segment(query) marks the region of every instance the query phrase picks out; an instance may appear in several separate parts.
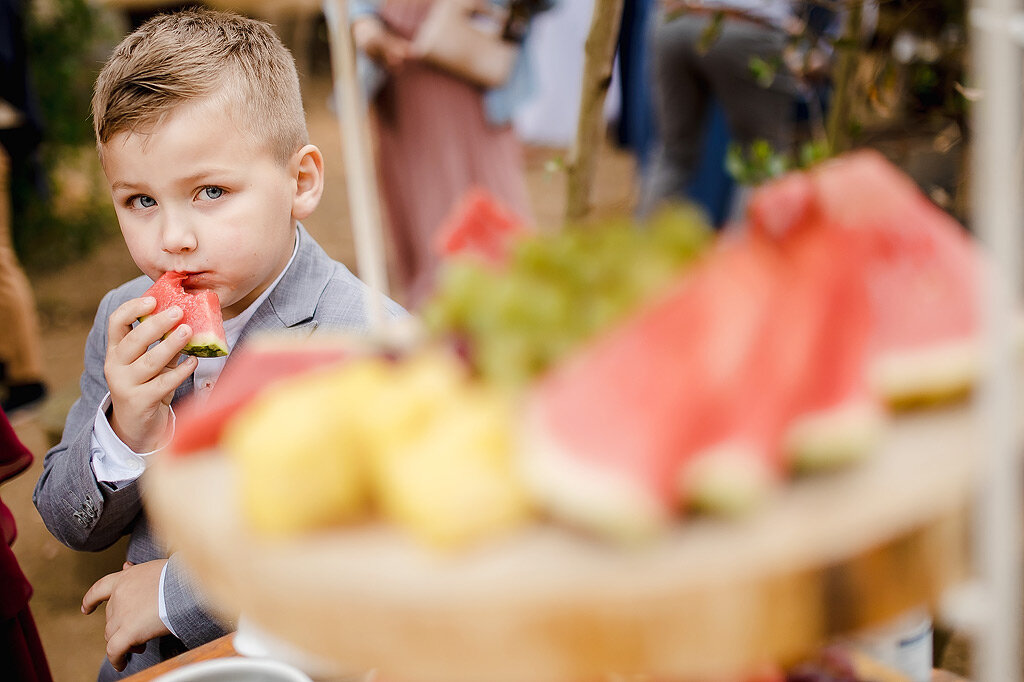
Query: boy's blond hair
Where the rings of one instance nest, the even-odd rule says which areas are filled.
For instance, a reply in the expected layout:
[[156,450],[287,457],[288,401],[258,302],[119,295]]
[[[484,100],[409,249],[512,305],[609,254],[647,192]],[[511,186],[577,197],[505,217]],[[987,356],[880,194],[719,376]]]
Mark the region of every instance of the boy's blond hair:
[[309,140],[294,61],[269,24],[230,13],[196,8],[155,16],[124,39],[99,73],[92,101],[94,128],[99,148],[121,132],[146,134],[180,104],[202,100],[222,100],[241,129],[283,163]]

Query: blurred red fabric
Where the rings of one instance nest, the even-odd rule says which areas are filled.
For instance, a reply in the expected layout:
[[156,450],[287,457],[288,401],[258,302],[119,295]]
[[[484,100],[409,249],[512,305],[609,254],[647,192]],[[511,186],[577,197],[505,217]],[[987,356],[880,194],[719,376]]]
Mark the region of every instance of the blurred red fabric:
[[[52,678],[29,606],[32,589],[30,584],[24,575],[10,546],[16,536],[16,525],[10,509],[0,500],[0,534],[5,542],[0,543],[0,670],[4,671],[4,677],[22,682],[52,682]],[[0,409],[0,482],[13,478],[27,469],[33,461],[33,456],[19,439],[4,412]]]

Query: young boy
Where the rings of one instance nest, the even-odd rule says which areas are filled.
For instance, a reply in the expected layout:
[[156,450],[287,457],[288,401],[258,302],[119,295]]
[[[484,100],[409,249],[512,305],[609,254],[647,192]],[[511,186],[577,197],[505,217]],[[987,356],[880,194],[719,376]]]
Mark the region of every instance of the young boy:
[[[299,223],[317,207],[324,186],[322,153],[308,141],[297,75],[292,58],[268,25],[227,13],[192,10],[155,17],[125,38],[99,74],[92,106],[98,149],[124,239],[132,257],[144,274],[105,295],[86,343],[81,396],[69,412],[61,442],[48,453],[33,499],[47,527],[60,540],[76,550],[102,550],[126,534],[131,534],[123,570],[99,579],[83,598],[82,611],[87,614],[106,601],[106,658],[99,679],[116,679],[222,635],[230,625],[214,619],[175,555],[166,553],[147,522],[137,483],[150,454],[167,444],[173,430],[172,404],[185,396],[210,390],[225,360],[178,356],[191,333],[176,307],[133,324],[155,309],[153,298],[139,298],[164,271],[188,272],[186,287],[215,290],[220,300],[230,346],[235,347],[260,330],[290,329],[304,335],[328,328],[365,329],[368,324],[363,301],[368,289],[342,265],[330,259]],[[402,309],[388,301],[388,314],[399,315]]]

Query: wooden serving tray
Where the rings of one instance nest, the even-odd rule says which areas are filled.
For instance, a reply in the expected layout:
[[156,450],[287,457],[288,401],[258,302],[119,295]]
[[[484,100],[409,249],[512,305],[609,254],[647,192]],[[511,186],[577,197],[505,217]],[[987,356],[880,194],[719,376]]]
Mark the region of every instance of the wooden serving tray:
[[839,472],[805,477],[782,490],[761,513],[747,520],[683,519],[663,539],[638,547],[614,546],[581,536],[570,529],[540,524],[489,545],[456,555],[438,554],[415,544],[384,523],[352,526],[283,541],[270,541],[250,533],[237,510],[232,462],[215,451],[177,460],[158,455],[143,479],[146,505],[160,532],[194,570],[217,605],[230,613],[241,612],[268,632],[353,671],[377,668],[383,678],[405,682],[579,682],[634,672],[674,680],[706,679],[734,673],[760,661],[794,662],[833,636],[882,622],[916,605],[933,605],[943,590],[968,576],[968,503],[980,468],[976,411],[967,404],[901,416],[892,422],[881,448],[867,461]]

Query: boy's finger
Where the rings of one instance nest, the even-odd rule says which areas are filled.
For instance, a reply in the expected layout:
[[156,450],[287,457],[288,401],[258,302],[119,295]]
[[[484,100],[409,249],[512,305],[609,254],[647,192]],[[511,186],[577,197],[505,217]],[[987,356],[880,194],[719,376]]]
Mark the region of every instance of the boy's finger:
[[129,300],[118,307],[108,318],[108,344],[112,346],[116,344],[130,332],[134,323],[139,317],[152,313],[156,306],[156,300],[152,297],[142,297]]
[[[172,369],[166,370],[155,378],[152,383],[155,391],[163,398],[168,398],[172,396],[174,391],[193,373],[198,365],[198,359],[192,356],[187,356],[178,364]],[[169,404],[169,400],[164,400],[164,402]]]
[[173,306],[171,308],[149,317],[144,321],[140,323],[118,342],[117,354],[119,359],[125,364],[130,364],[134,362],[144,354],[150,346],[159,342],[166,335],[172,334],[172,332],[181,321],[183,314],[180,308]]
[[113,667],[119,672],[123,671],[127,664],[126,655],[133,644],[124,627],[113,634],[107,642],[106,651],[107,657]]
[[176,359],[192,335],[192,330],[188,325],[182,324],[175,329],[162,341],[144,352],[132,365],[138,383],[143,383],[156,377],[160,374],[169,366],[174,366]]
[[102,577],[94,583],[84,595],[81,609],[83,613],[88,615],[93,612],[98,605],[109,599],[116,584],[120,573],[113,573]]

